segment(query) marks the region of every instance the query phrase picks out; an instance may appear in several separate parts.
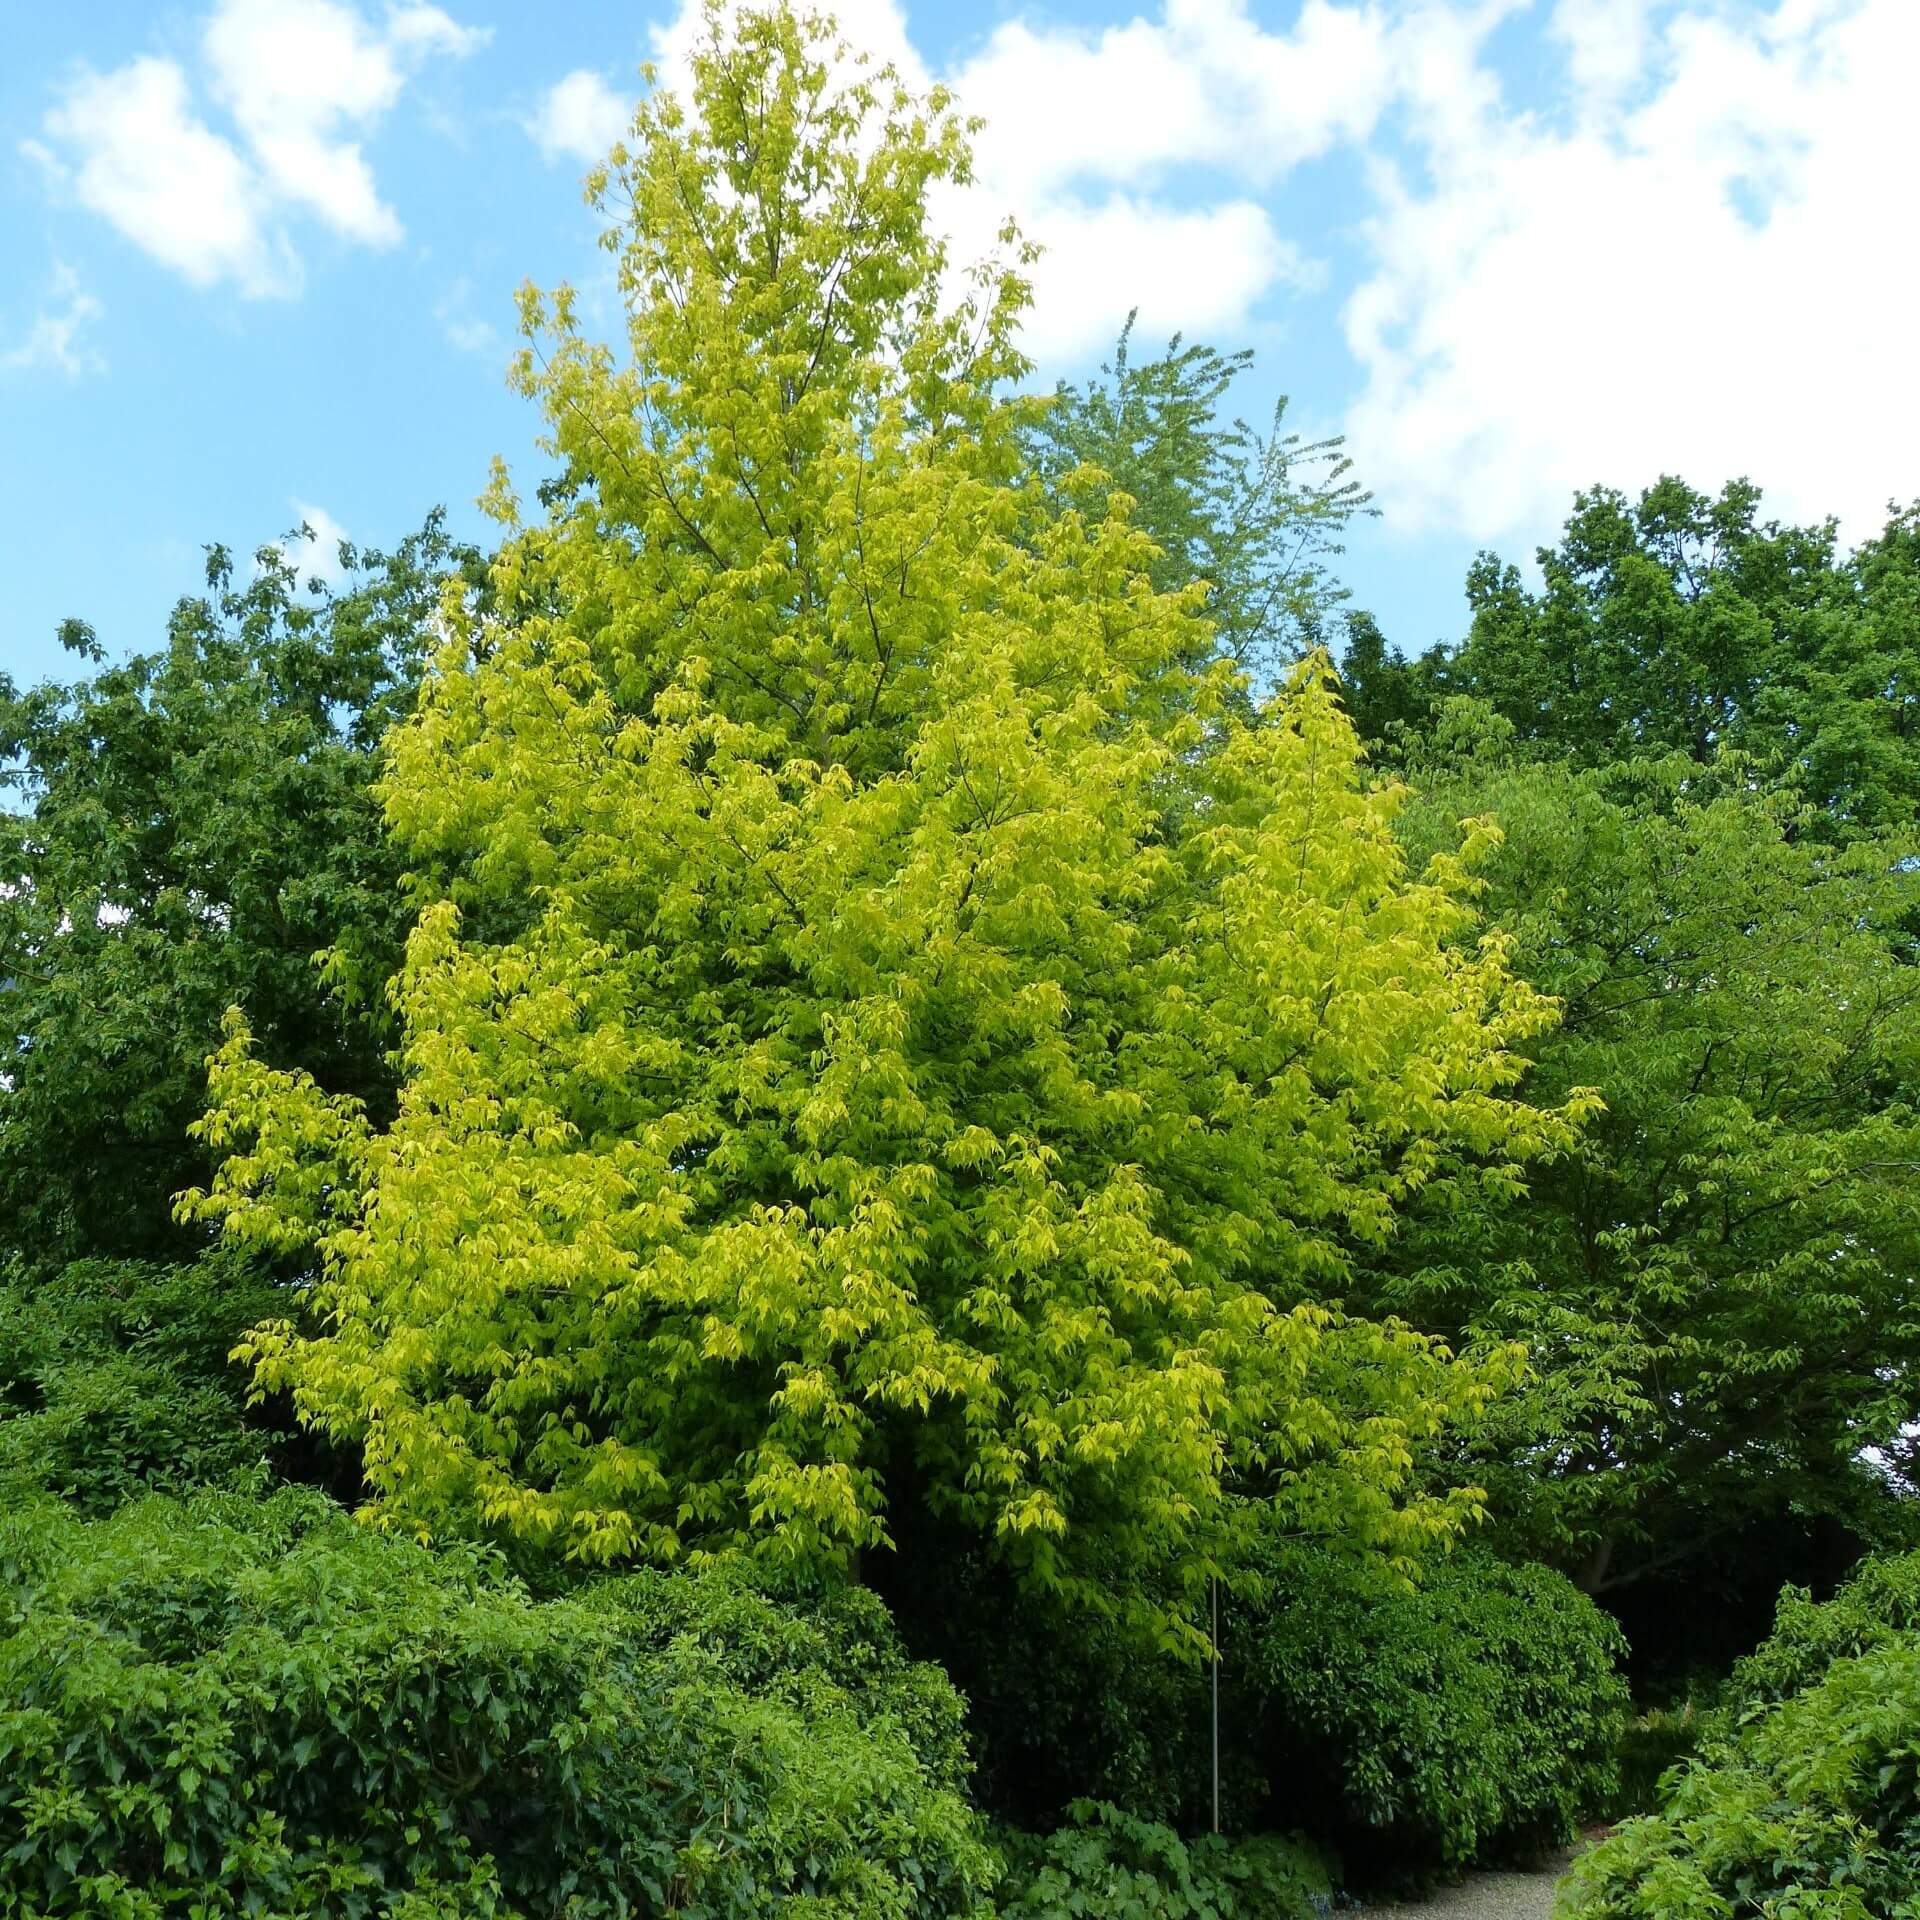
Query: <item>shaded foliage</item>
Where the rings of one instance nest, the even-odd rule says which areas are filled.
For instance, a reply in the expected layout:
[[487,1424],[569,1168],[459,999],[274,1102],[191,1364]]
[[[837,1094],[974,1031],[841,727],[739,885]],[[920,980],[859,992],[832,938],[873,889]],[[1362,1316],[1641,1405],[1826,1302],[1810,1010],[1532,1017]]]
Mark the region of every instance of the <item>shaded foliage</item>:
[[1255,1727],[1255,1751],[1276,1813],[1301,1822],[1346,1852],[1353,1876],[1378,1880],[1454,1869],[1474,1861],[1526,1855],[1571,1839],[1581,1819],[1610,1808],[1618,1787],[1616,1752],[1628,1698],[1618,1667],[1626,1647],[1613,1623],[1563,1578],[1543,1566],[1511,1566],[1468,1547],[1432,1564],[1417,1587],[1398,1586],[1382,1567],[1333,1551],[1281,1546],[1266,1563],[1267,1597],[1231,1616],[1229,1666],[1237,1724]]
[[1331,1911],[1331,1880],[1323,1860],[1299,1838],[1270,1835],[1230,1839],[1213,1833],[1184,1841],[1169,1827],[1137,1818],[1107,1803],[1075,1801],[1063,1826],[1043,1837],[1011,1833],[1004,1836],[1008,1869],[999,1904],[1004,1920],[1077,1920],[1081,1916],[1111,1916],[1113,1920],[1305,1920]]
[[[907,1670],[852,1690],[811,1661],[879,1624],[819,1640],[720,1583],[686,1599],[681,1630],[665,1633],[658,1587],[631,1597],[615,1582],[570,1599],[535,1602],[480,1556],[427,1550],[356,1526],[315,1496],[284,1493],[268,1501],[141,1502],[89,1527],[45,1503],[13,1507],[0,1523],[0,1912],[24,1914],[353,1916],[373,1911],[410,1915],[823,1914],[890,1920],[980,1912],[996,1866],[961,1798],[935,1782],[889,1702]],[[931,1758],[933,1771],[952,1768],[944,1732]],[[922,1708],[934,1677],[905,1690]]]
[[17,1269],[0,1281],[0,1481],[13,1497],[34,1489],[59,1495],[86,1513],[105,1511],[137,1493],[260,1483],[265,1474],[270,1437],[248,1422],[243,1405],[247,1382],[228,1354],[253,1322],[285,1307],[276,1287],[221,1253],[167,1266],[145,1261],[77,1261],[51,1276],[33,1277]]
[[1629,1822],[1576,1865],[1564,1910],[1579,1920],[1754,1920],[1789,1914],[1815,1920],[1891,1920],[1920,1911],[1920,1755],[1913,1735],[1920,1713],[1920,1555],[1872,1564],[1831,1602],[1817,1607],[1803,1591],[1785,1594],[1773,1638],[1736,1670],[1731,1694],[1697,1760],[1670,1774],[1661,1811]]

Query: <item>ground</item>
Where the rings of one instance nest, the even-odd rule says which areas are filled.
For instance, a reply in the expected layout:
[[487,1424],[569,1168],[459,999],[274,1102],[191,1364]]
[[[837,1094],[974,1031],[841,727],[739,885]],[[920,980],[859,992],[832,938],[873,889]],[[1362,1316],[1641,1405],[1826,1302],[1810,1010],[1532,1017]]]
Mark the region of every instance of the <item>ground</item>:
[[1548,1920],[1553,1910],[1555,1891],[1572,1856],[1562,1854],[1536,1871],[1476,1872],[1457,1884],[1440,1889],[1426,1899],[1364,1910],[1355,1920]]

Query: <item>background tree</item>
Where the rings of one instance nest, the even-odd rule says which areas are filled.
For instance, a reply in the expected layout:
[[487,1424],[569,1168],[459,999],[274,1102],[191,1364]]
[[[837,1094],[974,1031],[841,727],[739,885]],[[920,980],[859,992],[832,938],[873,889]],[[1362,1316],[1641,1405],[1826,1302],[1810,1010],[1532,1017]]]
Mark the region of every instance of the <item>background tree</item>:
[[1843,834],[1912,822],[1920,795],[1916,697],[1920,686],[1920,507],[1893,516],[1883,537],[1843,555],[1832,522],[1800,528],[1760,519],[1760,490],[1739,480],[1711,499],[1669,476],[1630,502],[1604,487],[1578,496],[1560,543],[1538,553],[1544,585],[1531,592],[1515,567],[1483,553],[1468,575],[1471,628],[1457,650],[1435,649],[1420,665],[1432,692],[1472,694],[1509,720],[1520,740],[1591,766],[1676,750],[1704,762],[1726,747],[1746,752],[1822,810],[1819,830]]
[[1506,1095],[1552,1010],[1470,937],[1460,859],[1410,872],[1391,833],[1396,795],[1367,791],[1324,664],[1310,663],[1257,719],[1235,719],[1193,588],[1156,591],[1153,547],[1122,515],[1064,504],[1022,470],[1031,403],[1002,399],[1024,287],[999,269],[948,308],[926,191],[968,167],[960,126],[943,96],[913,101],[885,73],[836,82],[826,47],[785,13],[744,15],[695,57],[693,111],[654,95],[603,181],[630,319],[630,363],[576,333],[570,298],[530,299],[525,387],[542,402],[568,482],[498,560],[495,615],[457,628],[390,756],[387,815],[422,875],[424,907],[398,985],[406,1075],[394,1124],[256,1060],[242,1029],[220,1059],[210,1139],[235,1151],[201,1207],[246,1243],[323,1251],[323,1334],[265,1328],[252,1351],[313,1423],[364,1444],[368,1478],[397,1524],[491,1526],[551,1553],[598,1561],[747,1549],[834,1566],[891,1542],[892,1514],[930,1510],[984,1538],[1032,1584],[1109,1607],[1156,1603],[1219,1564],[1234,1483],[1269,1497],[1295,1526],[1403,1551],[1454,1529],[1472,1493],[1414,1494],[1415,1453],[1495,1383],[1402,1329],[1342,1320],[1313,1304],[1449,1153],[1484,1159],[1492,1183],[1568,1129]]
[[206,1229],[173,1222],[174,1195],[208,1176],[208,1156],[189,1131],[206,1104],[206,1062],[236,996],[253,1008],[264,1052],[386,1111],[393,1087],[384,981],[398,964],[406,916],[397,851],[386,841],[372,787],[384,731],[412,703],[442,582],[476,558],[449,543],[437,515],[390,555],[343,551],[343,583],[302,585],[286,550],[265,547],[243,580],[222,548],[209,550],[206,593],[178,603],[162,650],[107,667],[89,630],[74,622],[66,639],[96,670],[71,684],[19,689],[0,677],[0,731],[15,808],[0,814],[0,1014],[14,1038],[0,1093],[0,1482],[52,1490],[84,1507],[107,1506],[139,1489],[258,1482],[270,1447],[283,1466],[353,1484],[353,1465],[273,1432],[277,1408],[244,1416],[245,1379],[229,1352],[249,1325],[287,1308],[290,1269],[209,1248]]
[[1331,569],[1353,518],[1374,513],[1337,436],[1310,442],[1283,430],[1287,399],[1277,401],[1266,437],[1220,409],[1234,383],[1254,364],[1251,349],[1230,354],[1174,336],[1164,353],[1142,362],[1133,358],[1131,314],[1112,358],[1084,388],[1064,381],[1028,434],[1028,455],[1049,486],[1059,492],[1084,465],[1100,469],[1100,479],[1075,481],[1070,494],[1080,509],[1097,515],[1115,491],[1131,496],[1131,517],[1157,547],[1146,569],[1157,590],[1176,591],[1199,579],[1207,582],[1211,645],[1266,689],[1328,633],[1330,618],[1347,596]]
[[64,639],[97,670],[74,682],[21,689],[0,675],[0,780],[16,799],[0,820],[0,1024],[14,1039],[0,1093],[0,1246],[43,1271],[75,1258],[173,1256],[201,1244],[171,1222],[173,1194],[206,1176],[207,1160],[187,1131],[206,1103],[205,1068],[226,1006],[244,1000],[266,1053],[378,1106],[388,1098],[382,985],[397,965],[405,922],[397,853],[387,844],[371,789],[383,730],[411,704],[429,641],[428,621],[448,571],[477,562],[451,545],[437,515],[391,555],[345,551],[346,582],[302,590],[293,557],[267,546],[242,579],[224,548],[209,549],[206,594],[179,601],[163,649],[109,667],[86,625],[70,622]]
[[1571,1153],[1532,1174],[1524,1202],[1445,1182],[1362,1300],[1459,1339],[1524,1339],[1534,1382],[1492,1415],[1466,1474],[1486,1481],[1516,1550],[1560,1561],[1598,1593],[1666,1574],[1694,1591],[1755,1578],[1742,1545],[1793,1518],[1858,1523],[1869,1500],[1865,1449],[1899,1449],[1919,1399],[1920,1123],[1911,1102],[1920,1055],[1920,976],[1905,932],[1920,884],[1911,840],[1862,839],[1839,849],[1809,830],[1812,812],[1788,790],[1757,785],[1748,762],[1726,755],[1704,768],[1681,756],[1590,771],[1522,759],[1502,722],[1455,700],[1409,770],[1423,792],[1403,823],[1415,850],[1452,843],[1463,815],[1495,814],[1506,836],[1487,864],[1486,913],[1513,937],[1514,966],[1565,1009],[1527,1085],[1547,1105],[1575,1086],[1598,1086],[1607,1104]]

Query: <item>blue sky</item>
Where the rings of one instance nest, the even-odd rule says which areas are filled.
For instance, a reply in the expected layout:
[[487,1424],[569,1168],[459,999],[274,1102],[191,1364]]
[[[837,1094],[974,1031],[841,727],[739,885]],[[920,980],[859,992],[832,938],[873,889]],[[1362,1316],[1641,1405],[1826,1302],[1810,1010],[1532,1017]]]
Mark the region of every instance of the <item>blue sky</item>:
[[[1351,544],[1347,578],[1405,646],[1458,632],[1465,563],[1484,544],[1521,559],[1552,532],[1579,484],[1643,485],[1667,469],[1707,486],[1749,472],[1786,517],[1840,516],[1850,536],[1871,532],[1887,499],[1920,495],[1920,378],[1911,346],[1920,270],[1887,200],[1909,207],[1920,142],[1907,96],[1920,65],[1920,0],[1164,0],[1164,4],[939,5],[847,0],[847,31],[988,116],[977,194],[948,211],[964,243],[1010,209],[1046,248],[1029,342],[1046,378],[1086,372],[1136,303],[1149,338],[1175,329],[1259,354],[1242,406],[1258,422],[1283,390],[1307,433],[1342,432],[1384,515]],[[518,282],[605,284],[578,176],[617,126],[645,57],[677,71],[698,7],[475,0],[195,0],[173,7],[91,0],[85,8],[14,9],[0,82],[0,305],[0,666],[20,677],[61,668],[53,627],[79,613],[116,653],[154,644],[170,601],[197,583],[203,542],[251,548],[305,517],[375,545],[398,539],[438,501],[469,531],[493,455],[530,470],[537,422],[502,383]]]

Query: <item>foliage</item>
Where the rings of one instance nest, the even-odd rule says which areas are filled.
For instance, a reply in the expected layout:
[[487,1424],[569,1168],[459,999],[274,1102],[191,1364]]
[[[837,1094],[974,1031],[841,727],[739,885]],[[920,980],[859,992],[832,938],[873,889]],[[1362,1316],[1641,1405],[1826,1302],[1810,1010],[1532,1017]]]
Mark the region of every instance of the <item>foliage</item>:
[[[1035,1831],[1065,1818],[1070,1804],[1082,1798],[1113,1803],[1131,1814],[1191,1832],[1209,1822],[1211,1761],[1206,1668],[1143,1643],[1127,1622],[1055,1606],[1048,1595],[1024,1589],[1012,1570],[974,1542],[918,1527],[902,1534],[897,1565],[884,1568],[887,1601],[909,1645],[946,1671],[968,1700],[976,1799],[997,1817]],[[1264,1799],[1242,1739],[1232,1738],[1223,1747],[1222,1817],[1236,1833],[1267,1817]]]
[[[1063,382],[1029,436],[1032,462],[1048,486],[1090,518],[1103,515],[1115,490],[1131,498],[1130,517],[1157,546],[1145,569],[1156,591],[1173,592],[1205,580],[1211,646],[1269,688],[1324,636],[1330,616],[1346,595],[1329,570],[1352,519],[1373,512],[1337,437],[1309,443],[1282,430],[1287,400],[1278,400],[1266,438],[1219,411],[1230,388],[1253,366],[1251,350],[1229,354],[1175,337],[1160,356],[1143,361],[1133,358],[1131,315],[1111,361],[1084,388]],[[1091,485],[1081,469],[1100,470]]]
[[1613,1811],[1617,1814],[1649,1812],[1657,1806],[1668,1771],[1697,1753],[1709,1719],[1703,1703],[1689,1696],[1672,1705],[1653,1705],[1636,1712],[1622,1734],[1619,1747],[1620,1787]]
[[[205,1065],[227,1006],[244,1000],[264,1052],[361,1098],[383,1096],[380,985],[397,964],[405,910],[370,788],[383,728],[410,703],[442,577],[472,560],[448,541],[437,516],[391,554],[343,552],[351,568],[342,586],[302,588],[288,554],[268,546],[243,582],[223,548],[209,550],[206,593],[174,608],[164,650],[108,667],[89,629],[71,622],[65,638],[98,669],[77,683],[20,689],[0,674],[0,790],[12,790],[17,809],[0,811],[0,1021],[15,1043],[0,1094],[0,1244],[45,1272],[72,1258],[178,1256],[185,1248],[169,1217],[173,1194],[205,1176],[206,1160],[186,1131],[205,1103]],[[314,963],[325,952],[352,1006],[336,1001]]]
[[1920,798],[1920,504],[1892,516],[1882,536],[1849,555],[1837,552],[1834,523],[1803,529],[1759,520],[1759,489],[1737,480],[1713,500],[1669,476],[1631,503],[1608,488],[1579,495],[1560,544],[1540,551],[1543,588],[1531,593],[1514,567],[1483,554],[1468,577],[1472,625],[1460,648],[1427,655],[1414,676],[1438,694],[1469,694],[1490,704],[1528,741],[1591,766],[1678,751],[1704,763],[1730,748],[1760,757],[1819,807],[1818,825],[1845,835],[1912,821]]
[[1225,1629],[1236,1714],[1257,1717],[1274,1803],[1340,1844],[1355,1869],[1378,1877],[1460,1865],[1571,1839],[1580,1817],[1608,1807],[1617,1788],[1616,1746],[1627,1696],[1616,1665],[1625,1648],[1616,1627],[1563,1578],[1544,1566],[1510,1566],[1469,1547],[1435,1563],[1417,1588],[1395,1583],[1382,1568],[1327,1550],[1278,1545],[1267,1562],[1269,1593],[1259,1612],[1236,1609]]
[[[575,1599],[535,1602],[477,1554],[431,1552],[356,1526],[314,1495],[283,1493],[269,1500],[146,1501],[89,1525],[44,1502],[0,1514],[0,1913],[62,1916],[437,1914],[799,1916],[902,1919],[978,1912],[995,1866],[960,1798],[933,1783],[881,1688],[843,1688],[817,1667],[782,1671],[780,1648],[750,1623],[735,1589],[710,1587],[686,1600],[687,1628],[661,1639],[661,1587],[631,1597],[613,1581]],[[762,1656],[764,1690],[745,1692],[728,1663]],[[811,1658],[804,1630],[787,1650]]]
[[[1250,1593],[1223,1592],[1221,1612],[1221,1815],[1231,1832],[1298,1825],[1347,1852],[1358,1874],[1377,1880],[1408,1877],[1565,1838],[1578,1818],[1615,1809],[1617,1754],[1626,1719],[1619,1630],[1562,1577],[1543,1567],[1511,1567],[1472,1547],[1432,1561],[1418,1586],[1327,1544],[1268,1539],[1253,1561]],[[941,1558],[943,1603],[901,1596],[901,1626],[916,1648],[938,1656],[968,1696],[980,1761],[976,1792],[997,1815],[1034,1827],[1074,1801],[1076,1783],[1138,1817],[1191,1833],[1211,1819],[1211,1675],[1207,1668],[1148,1653],[1111,1626],[1058,1616],[973,1559]]]
[[1816,1604],[1805,1588],[1787,1587],[1780,1595],[1772,1633],[1760,1647],[1735,1665],[1724,1705],[1728,1721],[1742,1720],[1817,1683],[1834,1661],[1920,1637],[1920,1552],[1868,1559],[1830,1600]]
[[1300,1920],[1330,1911],[1330,1881],[1325,1865],[1305,1843],[1276,1835],[1228,1838],[1210,1834],[1184,1843],[1171,1828],[1134,1817],[1109,1804],[1081,1800],[1071,1807],[1065,1827],[1043,1836],[1004,1834],[1009,1869],[999,1905],[1005,1920],[1259,1920]]
[[804,1706],[808,1690],[826,1675],[866,1722],[881,1716],[904,1734],[933,1785],[958,1793],[967,1792],[973,1769],[963,1700],[937,1666],[907,1658],[884,1603],[869,1590],[792,1576],[773,1576],[749,1562],[732,1560],[689,1572],[643,1569],[603,1579],[589,1590],[636,1646],[661,1650],[690,1635],[733,1684],[752,1696],[770,1695]]
[[1831,1602],[1816,1606],[1803,1591],[1787,1591],[1773,1638],[1737,1668],[1728,1707],[1715,1718],[1700,1760],[1669,1778],[1669,1794],[1659,1813],[1629,1822],[1577,1865],[1563,1909],[1580,1920],[1745,1920],[1788,1915],[1816,1920],[1910,1920],[1920,1912],[1920,1676],[1920,1554],[1870,1565]]
[[[1435,1181],[1417,1223],[1355,1289],[1354,1302],[1459,1341],[1524,1339],[1532,1357],[1533,1385],[1496,1411],[1457,1470],[1488,1489],[1512,1550],[1555,1559],[1600,1593],[1664,1572],[1705,1583],[1746,1569],[1727,1544],[1787,1514],[1856,1523],[1873,1494],[1858,1456],[1879,1445],[1896,1475],[1909,1469],[1920,1332],[1908,1278],[1920,1256],[1920,1123],[1911,1101],[1920,1058],[1920,981],[1906,928],[1920,894],[1908,840],[1859,839],[1839,849],[1808,830],[1809,813],[1791,792],[1760,786],[1737,758],[1704,767],[1680,757],[1589,771],[1516,759],[1509,730],[1468,703],[1451,703],[1408,767],[1424,796],[1402,819],[1415,854],[1453,844],[1463,815],[1496,814],[1505,837],[1486,865],[1485,911],[1512,936],[1514,965],[1565,1009],[1526,1087],[1545,1106],[1579,1085],[1601,1087],[1607,1105],[1572,1153],[1536,1170],[1520,1204],[1467,1178]],[[1769,1596],[1781,1577],[1777,1562],[1756,1572]]]
[[266,1439],[243,1420],[244,1377],[227,1356],[248,1325],[277,1307],[276,1289],[219,1253],[196,1262],[168,1267],[140,1261],[74,1263],[52,1277],[34,1281],[17,1270],[0,1280],[0,1484],[11,1498],[30,1488],[59,1494],[86,1511],[106,1510],[141,1490],[183,1492],[202,1486],[251,1484],[260,1478]]
[[1141,1570],[1170,1569],[1195,1589],[1222,1548],[1228,1478],[1311,1526],[1408,1554],[1456,1529],[1476,1497],[1415,1484],[1416,1452],[1496,1389],[1506,1357],[1467,1367],[1404,1329],[1343,1319],[1317,1304],[1448,1155],[1517,1192],[1519,1162],[1566,1142],[1574,1111],[1541,1113],[1507,1097],[1551,1011],[1473,931],[1462,859],[1411,871],[1391,832],[1398,795],[1367,789],[1323,660],[1310,661],[1257,717],[1234,714],[1225,668],[1185,671],[1205,640],[1197,590],[1155,592],[1150,544],[1117,511],[1090,518],[1018,473],[1029,402],[1001,400],[1023,288],[998,269],[949,309],[925,198],[968,164],[945,97],[913,102],[884,74],[845,82],[791,15],[745,13],[694,59],[695,116],[655,94],[602,188],[630,315],[631,364],[579,337],[569,296],[530,301],[525,386],[543,402],[565,473],[544,522],[512,532],[485,620],[459,613],[416,714],[391,736],[386,811],[421,878],[422,909],[397,986],[406,1080],[393,1125],[259,1060],[239,1027],[218,1060],[208,1140],[231,1155],[200,1211],[252,1247],[322,1254],[321,1333],[266,1327],[250,1353],[319,1428],[358,1442],[387,1521],[431,1529],[479,1525],[588,1563],[733,1552],[842,1567],[890,1542],[889,1513],[924,1505],[985,1538],[1036,1586],[1173,1621]]

